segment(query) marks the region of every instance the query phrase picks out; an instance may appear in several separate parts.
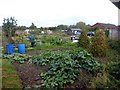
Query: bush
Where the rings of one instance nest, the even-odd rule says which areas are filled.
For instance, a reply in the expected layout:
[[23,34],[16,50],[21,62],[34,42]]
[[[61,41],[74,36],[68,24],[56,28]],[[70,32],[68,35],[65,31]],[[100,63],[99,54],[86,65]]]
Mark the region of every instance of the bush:
[[120,40],[109,40],[108,43],[109,47],[114,50],[116,50],[119,54],[120,52]]
[[107,49],[107,45],[105,35],[103,30],[97,30],[94,37],[92,41],[91,49],[90,50],[93,55],[93,56],[98,57],[105,57],[106,55]]
[[119,53],[115,50],[113,50],[109,49],[107,52],[107,53],[106,57],[108,62],[110,63],[111,62],[116,62],[120,61],[120,57]]
[[116,62],[118,63],[111,64],[109,67],[109,74],[113,76],[115,79],[120,80],[120,62]]
[[88,49],[90,45],[90,41],[85,30],[83,30],[79,38],[78,42],[78,46],[82,47],[87,49],[87,47]]

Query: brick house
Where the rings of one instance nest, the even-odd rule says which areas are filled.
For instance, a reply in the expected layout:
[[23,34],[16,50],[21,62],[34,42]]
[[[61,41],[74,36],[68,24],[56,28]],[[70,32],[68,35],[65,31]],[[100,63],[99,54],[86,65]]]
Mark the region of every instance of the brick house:
[[92,27],[93,29],[97,28],[105,30],[103,31],[108,30],[109,32],[109,38],[112,39],[117,39],[118,37],[118,29],[119,27],[113,24],[109,24],[101,23],[97,23],[93,25]]

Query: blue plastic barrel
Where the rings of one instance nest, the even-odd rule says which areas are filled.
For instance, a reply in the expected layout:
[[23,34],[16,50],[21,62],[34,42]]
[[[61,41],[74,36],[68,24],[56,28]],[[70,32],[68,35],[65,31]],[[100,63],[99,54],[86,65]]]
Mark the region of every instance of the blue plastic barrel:
[[9,55],[14,53],[14,44],[6,44],[6,53]]
[[18,53],[23,54],[25,54],[25,44],[18,44]]

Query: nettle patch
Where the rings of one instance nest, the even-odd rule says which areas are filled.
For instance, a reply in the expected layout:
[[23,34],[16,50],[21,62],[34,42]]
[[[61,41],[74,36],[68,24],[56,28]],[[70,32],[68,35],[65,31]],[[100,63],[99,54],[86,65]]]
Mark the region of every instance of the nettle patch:
[[41,54],[37,56],[35,56],[28,62],[31,63],[42,66],[43,65],[48,65],[49,67],[48,66],[48,71],[44,73],[41,73],[41,77],[43,78],[42,85],[44,87],[50,88],[53,87],[53,88],[56,87],[60,87],[60,88],[67,84],[71,84],[75,82],[75,81],[78,77],[80,73],[81,70],[83,69],[88,71],[94,74],[95,73],[99,72],[101,69],[101,65],[96,61],[94,59],[88,52],[80,48],[76,50],[63,52],[59,51],[48,51]]

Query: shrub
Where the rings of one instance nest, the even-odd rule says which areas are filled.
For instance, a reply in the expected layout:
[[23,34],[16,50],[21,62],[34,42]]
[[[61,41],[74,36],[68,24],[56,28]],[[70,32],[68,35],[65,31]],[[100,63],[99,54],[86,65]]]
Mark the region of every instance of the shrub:
[[112,75],[115,79],[120,80],[120,62],[116,62],[118,63],[114,63],[109,66],[109,71],[110,75]]
[[88,47],[89,49],[90,41],[87,35],[85,30],[83,30],[79,38],[78,42],[78,46],[82,47],[87,49]]
[[120,57],[119,53],[115,50],[111,50],[110,48],[107,52],[107,53],[106,57],[109,63],[112,62],[116,62],[120,61]]
[[91,49],[90,50],[93,55],[93,56],[98,57],[105,57],[106,55],[107,49],[107,45],[105,35],[103,30],[97,30],[93,39],[92,38],[92,42]]
[[109,47],[114,50],[116,50],[119,54],[120,52],[120,40],[109,40],[108,43]]

